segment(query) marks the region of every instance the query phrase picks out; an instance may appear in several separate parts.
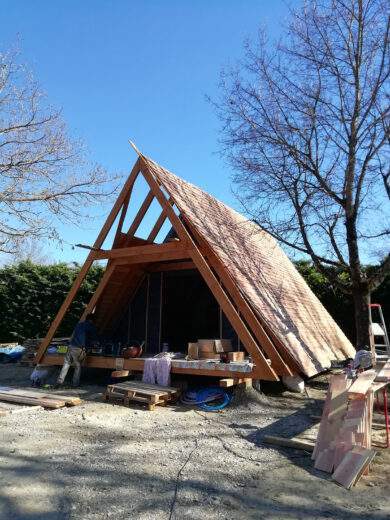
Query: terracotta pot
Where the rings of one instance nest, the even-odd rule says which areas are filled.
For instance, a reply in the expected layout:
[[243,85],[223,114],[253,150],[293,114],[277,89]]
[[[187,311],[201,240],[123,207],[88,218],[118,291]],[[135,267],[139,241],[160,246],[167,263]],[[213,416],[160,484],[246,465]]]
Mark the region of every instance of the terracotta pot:
[[141,356],[142,354],[142,347],[137,345],[133,345],[123,349],[122,354],[125,359],[133,358],[137,358]]

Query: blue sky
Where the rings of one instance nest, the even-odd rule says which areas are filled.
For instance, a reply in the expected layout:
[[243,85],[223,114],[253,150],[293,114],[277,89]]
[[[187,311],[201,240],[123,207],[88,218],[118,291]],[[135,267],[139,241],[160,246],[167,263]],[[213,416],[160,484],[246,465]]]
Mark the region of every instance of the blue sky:
[[[238,208],[230,189],[230,169],[218,155],[218,122],[212,108],[205,99],[205,95],[216,96],[219,73],[222,67],[234,63],[242,54],[242,45],[245,38],[255,38],[259,24],[265,25],[273,37],[278,37],[281,22],[287,15],[287,4],[281,0],[264,1],[248,0],[148,0],[140,1],[110,0],[57,1],[41,0],[3,0],[0,4],[1,29],[0,46],[5,49],[19,40],[23,58],[31,67],[52,103],[63,108],[63,114],[72,135],[83,139],[90,150],[91,159],[100,163],[112,173],[128,172],[136,158],[128,143],[128,139],[134,140],[143,152],[182,177],[200,186],[228,204]],[[85,250],[73,250],[70,243],[92,244],[109,208],[101,206],[94,217],[81,229],[61,225],[60,232],[65,242],[62,249],[55,245],[47,246],[48,256],[55,261],[82,261],[86,254]]]

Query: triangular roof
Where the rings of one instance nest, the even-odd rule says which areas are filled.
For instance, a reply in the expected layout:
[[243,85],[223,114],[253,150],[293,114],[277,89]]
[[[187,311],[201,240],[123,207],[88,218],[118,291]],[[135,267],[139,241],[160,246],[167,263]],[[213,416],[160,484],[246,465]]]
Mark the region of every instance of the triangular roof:
[[[104,295],[108,293],[108,285],[117,276],[121,276],[120,269],[128,269],[131,275],[126,291],[135,290],[142,271],[142,263],[151,261],[150,256],[159,250],[161,259],[177,258],[192,259],[248,351],[252,356],[264,379],[277,379],[276,375],[284,375],[300,372],[310,377],[330,367],[331,361],[355,356],[352,345],[309,287],[274,239],[257,225],[194,185],[178,177],[141,154],[107,221],[94,245],[99,250],[117,214],[123,210],[113,247],[109,256],[91,251],[86,263],[98,258],[110,258],[106,273],[86,312],[97,305],[104,305]],[[130,193],[139,170],[150,186],[150,191],[127,234],[123,234],[121,229],[129,201]],[[137,228],[154,197],[159,201],[162,207],[162,212],[146,243],[133,237]],[[180,240],[177,244],[151,245],[166,218],[170,220]],[[125,255],[141,255],[137,264],[128,264]],[[68,300],[59,311],[65,311],[74,296],[68,294]],[[55,322],[57,327],[63,316],[57,316]],[[55,329],[53,324],[46,339]],[[266,359],[271,359],[271,367]],[[40,351],[44,352],[42,343]]]
[[274,239],[256,224],[194,185],[181,179],[149,159],[148,163],[150,170],[172,199],[189,225],[206,241],[259,317],[262,323],[276,334],[304,373],[311,376],[329,367],[331,360],[354,356],[354,350],[350,342],[304,280],[295,267]]

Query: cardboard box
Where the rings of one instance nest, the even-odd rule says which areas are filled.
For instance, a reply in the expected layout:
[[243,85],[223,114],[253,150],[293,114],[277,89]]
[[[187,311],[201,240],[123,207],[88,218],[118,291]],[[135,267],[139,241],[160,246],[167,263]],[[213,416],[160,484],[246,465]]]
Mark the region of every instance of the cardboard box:
[[213,339],[199,339],[198,342],[198,352],[201,353],[214,353],[216,352],[215,347],[215,340]]
[[231,352],[233,349],[232,345],[232,341],[228,339],[216,339],[215,342],[215,351],[218,352]]
[[245,353],[241,351],[239,352],[228,352],[228,357],[229,361],[244,361],[245,357]]
[[221,359],[221,355],[219,353],[205,352],[200,352],[199,355],[199,359],[212,359],[219,360]]
[[191,359],[199,359],[198,354],[199,356],[198,347],[198,343],[188,343],[188,357]]

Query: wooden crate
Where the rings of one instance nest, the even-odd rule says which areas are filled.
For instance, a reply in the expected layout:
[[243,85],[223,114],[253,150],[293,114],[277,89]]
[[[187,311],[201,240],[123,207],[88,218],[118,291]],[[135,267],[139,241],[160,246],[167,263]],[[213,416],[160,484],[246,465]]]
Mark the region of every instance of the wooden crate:
[[168,402],[176,400],[179,392],[177,388],[148,384],[136,381],[131,382],[126,382],[109,385],[104,395],[105,400],[109,401],[113,399],[122,401],[125,406],[129,406],[131,400],[147,404],[149,410],[154,410],[156,405],[160,405],[165,406]]

